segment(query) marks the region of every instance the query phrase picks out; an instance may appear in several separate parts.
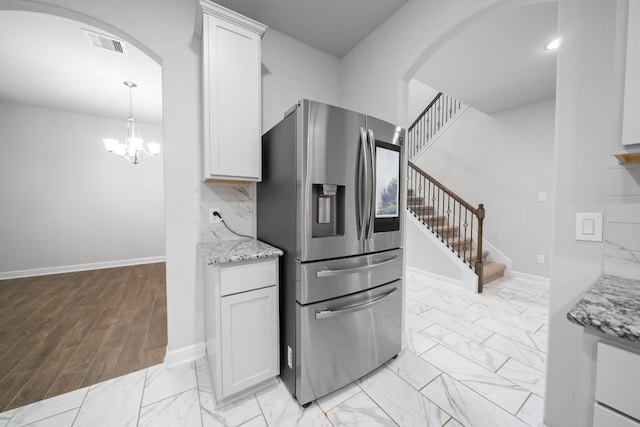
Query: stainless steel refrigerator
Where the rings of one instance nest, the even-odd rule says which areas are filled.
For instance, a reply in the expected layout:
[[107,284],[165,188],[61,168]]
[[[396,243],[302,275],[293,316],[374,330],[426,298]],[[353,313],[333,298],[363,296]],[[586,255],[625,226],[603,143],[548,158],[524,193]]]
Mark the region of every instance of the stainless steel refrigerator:
[[302,99],[281,121],[263,136],[262,182],[257,185],[257,238],[284,250],[280,272],[280,377],[301,405],[305,405],[354,381],[380,366],[399,353],[401,346],[403,254],[402,248],[404,203],[401,197],[404,129],[375,118],[333,106]]

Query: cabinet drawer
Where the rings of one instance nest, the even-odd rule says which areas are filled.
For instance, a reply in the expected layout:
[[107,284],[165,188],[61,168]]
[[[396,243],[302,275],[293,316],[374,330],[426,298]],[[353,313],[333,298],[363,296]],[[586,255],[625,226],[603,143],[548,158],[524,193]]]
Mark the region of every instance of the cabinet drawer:
[[232,265],[220,268],[221,290],[221,295],[224,296],[275,285],[277,284],[277,258],[264,261],[258,261],[240,265]]
[[594,406],[594,416],[593,427],[640,427],[640,423],[630,418],[616,412],[597,403]]
[[640,420],[640,407],[637,402],[640,395],[640,355],[599,342],[597,351],[595,399],[616,410]]

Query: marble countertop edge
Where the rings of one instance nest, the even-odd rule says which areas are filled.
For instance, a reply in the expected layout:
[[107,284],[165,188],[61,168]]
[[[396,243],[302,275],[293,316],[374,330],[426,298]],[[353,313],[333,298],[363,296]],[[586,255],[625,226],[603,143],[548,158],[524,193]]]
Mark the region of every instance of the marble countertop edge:
[[244,238],[246,239],[222,240],[204,242],[198,243],[198,248],[207,265],[214,265],[254,260],[275,257],[283,255],[283,251],[275,247],[254,238]]
[[586,328],[592,328],[607,335],[624,339],[635,343],[640,341],[640,280],[624,278],[610,275],[601,275],[566,315],[567,319],[573,323]]

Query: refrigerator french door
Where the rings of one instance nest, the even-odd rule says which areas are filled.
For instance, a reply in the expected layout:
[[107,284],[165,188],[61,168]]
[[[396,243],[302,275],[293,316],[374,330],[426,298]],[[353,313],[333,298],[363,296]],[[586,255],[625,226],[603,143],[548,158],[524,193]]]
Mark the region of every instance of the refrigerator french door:
[[296,139],[297,189],[297,250],[296,257],[302,261],[349,256],[399,247],[401,242],[399,199],[401,167],[401,142],[404,131],[386,122],[351,111],[328,105],[304,100],[298,108],[302,112],[295,115]]
[[263,136],[263,181],[257,185],[257,238],[283,249],[280,283],[281,379],[301,404],[306,404],[355,380],[381,365],[400,351],[401,326],[403,202],[400,197],[403,173],[403,145],[404,130],[389,123],[355,112],[303,99],[275,126]]

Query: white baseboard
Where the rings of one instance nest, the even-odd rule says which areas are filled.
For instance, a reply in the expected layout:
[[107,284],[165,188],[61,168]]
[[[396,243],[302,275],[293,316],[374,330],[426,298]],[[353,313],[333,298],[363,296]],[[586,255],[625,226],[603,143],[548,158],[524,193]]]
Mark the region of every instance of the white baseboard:
[[438,282],[448,284],[470,290],[475,292],[476,288],[473,287],[463,281],[444,276],[413,267],[407,266],[406,268],[407,272],[423,276]]
[[171,367],[179,365],[193,361],[203,357],[206,355],[206,344],[203,342],[187,346],[171,351],[167,350],[164,361],[165,365]]
[[550,285],[550,278],[542,277],[544,276],[539,276],[521,272],[511,271],[508,276],[518,279],[525,280],[545,285]]
[[101,262],[62,266],[4,272],[0,272],[0,280],[29,277],[58,274],[82,271],[119,267],[152,263],[165,262],[166,256],[159,256],[155,257],[151,257]]

